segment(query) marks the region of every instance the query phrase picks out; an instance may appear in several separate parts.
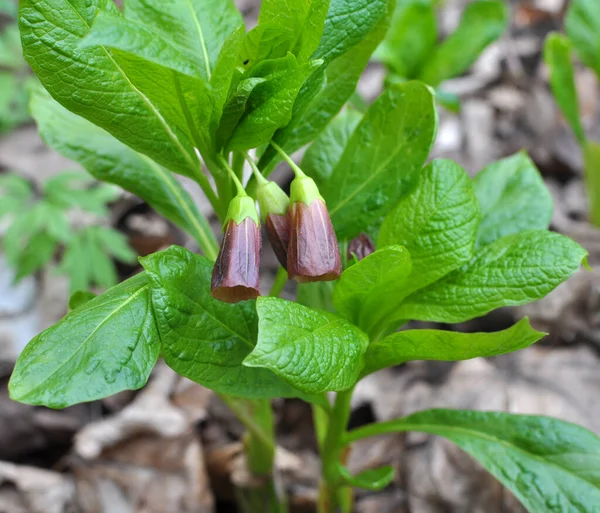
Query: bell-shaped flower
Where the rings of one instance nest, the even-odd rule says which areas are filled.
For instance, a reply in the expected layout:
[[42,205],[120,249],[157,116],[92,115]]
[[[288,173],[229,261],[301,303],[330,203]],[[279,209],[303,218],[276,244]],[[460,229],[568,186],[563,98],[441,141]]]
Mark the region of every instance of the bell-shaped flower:
[[329,281],[337,279],[340,275],[342,270],[341,256],[338,243],[327,207],[314,181],[308,176],[297,173],[296,177],[291,184],[291,204],[289,212],[290,232],[288,251],[287,268],[289,278],[301,282]]
[[289,240],[289,222],[288,211],[290,200],[283,190],[274,182],[270,181],[266,181],[258,186],[257,191],[257,198],[261,213],[262,220],[265,225],[268,238],[279,262],[287,270],[287,260]]
[[213,271],[211,285],[211,293],[214,298],[230,303],[236,303],[243,300],[254,299],[260,295],[259,286],[259,274],[261,243],[261,237],[260,224],[254,200],[247,195],[238,195],[230,203],[226,219],[224,223],[224,237]]

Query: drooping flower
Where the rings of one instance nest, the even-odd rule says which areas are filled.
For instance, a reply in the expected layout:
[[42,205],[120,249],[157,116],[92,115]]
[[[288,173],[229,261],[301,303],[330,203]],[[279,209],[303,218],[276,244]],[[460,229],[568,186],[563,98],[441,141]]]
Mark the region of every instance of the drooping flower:
[[342,269],[341,257],[338,243],[327,207],[314,181],[306,175],[297,173],[291,185],[291,204],[289,213],[290,231],[287,266],[289,278],[301,282],[328,281],[335,280],[340,276]]
[[245,195],[238,195],[231,201],[224,224],[224,236],[218,256],[214,266],[211,283],[211,293],[214,298],[230,303],[236,303],[243,300],[254,299],[260,295],[259,286],[259,274],[261,242],[260,224],[257,211],[253,199]]
[[375,251],[375,247],[373,242],[369,236],[365,233],[361,233],[355,238],[351,240],[348,246],[347,252],[347,256],[349,260],[355,257],[359,261],[365,258],[371,254]]
[[257,198],[260,208],[262,220],[265,225],[268,238],[280,264],[287,270],[287,259],[289,240],[289,222],[288,211],[290,200],[283,190],[274,182],[270,181],[265,181],[258,186],[257,191]]

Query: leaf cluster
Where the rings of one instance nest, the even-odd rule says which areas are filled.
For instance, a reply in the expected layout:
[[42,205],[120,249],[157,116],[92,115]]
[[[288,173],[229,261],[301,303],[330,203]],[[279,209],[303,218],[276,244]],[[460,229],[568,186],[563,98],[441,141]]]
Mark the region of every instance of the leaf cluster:
[[99,219],[109,216],[106,204],[116,199],[119,190],[113,186],[95,183],[80,172],[66,172],[46,180],[38,196],[29,182],[13,173],[0,176],[0,218],[6,217],[9,221],[1,243],[9,264],[15,269],[15,283],[34,273],[51,262],[56,256],[60,255],[59,273],[69,276],[71,291],[86,290],[94,285],[106,289],[116,284],[118,280],[113,259],[131,263],[135,261],[135,254],[122,234],[108,227],[95,224],[84,226],[77,219],[86,211]]
[[[441,42],[438,31],[437,0],[398,0],[388,33],[374,54],[374,58],[385,64],[389,71],[387,82],[392,83],[415,79],[420,80],[437,89],[443,81],[459,76],[469,69],[486,47],[498,39],[506,29],[508,22],[508,8],[503,0],[478,0],[468,3],[454,32]],[[447,107],[454,109],[458,107],[458,97],[438,90],[438,100]]]

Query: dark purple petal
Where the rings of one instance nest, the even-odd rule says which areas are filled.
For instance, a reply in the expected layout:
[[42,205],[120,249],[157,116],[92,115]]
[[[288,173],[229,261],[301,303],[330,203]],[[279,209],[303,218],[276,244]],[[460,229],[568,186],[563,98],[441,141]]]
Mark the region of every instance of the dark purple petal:
[[230,303],[236,303],[243,300],[254,299],[260,295],[259,286],[259,275],[261,240],[260,229],[252,218],[246,218],[238,225],[232,220],[227,224],[222,244],[213,270],[211,286],[211,293],[214,298]]
[[289,240],[289,219],[288,214],[283,215],[271,214],[273,213],[267,215],[265,223],[268,238],[280,264],[287,270],[287,260]]
[[375,247],[373,242],[367,234],[361,233],[349,243],[347,253],[348,259],[352,259],[354,254],[359,261],[373,253],[375,251]]
[[309,206],[302,202],[294,202],[290,208],[290,240],[288,250],[288,272],[289,278],[301,282],[328,281],[335,280],[340,276],[342,269],[340,252],[335,232],[326,205],[322,200],[316,199]]

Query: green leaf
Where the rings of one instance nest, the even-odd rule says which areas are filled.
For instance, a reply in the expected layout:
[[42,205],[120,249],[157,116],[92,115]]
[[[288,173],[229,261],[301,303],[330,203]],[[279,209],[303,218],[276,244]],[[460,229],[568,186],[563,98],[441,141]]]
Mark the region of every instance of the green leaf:
[[534,330],[529,323],[528,319],[524,318],[510,328],[498,332],[486,333],[462,333],[446,331],[424,329],[400,331],[370,345],[365,355],[366,364],[362,375],[369,374],[381,369],[416,360],[454,361],[482,357],[489,357],[504,354],[528,347],[543,338],[546,334]]
[[323,310],[331,312],[335,311],[332,298],[334,287],[334,282],[309,282],[307,283],[298,283],[297,290],[296,301],[300,304],[315,309]]
[[435,282],[471,259],[478,226],[481,218],[479,205],[469,177],[461,167],[449,160],[435,160],[421,171],[417,187],[401,200],[385,219],[382,225],[378,241],[378,247],[394,244],[403,245],[410,253],[412,264],[412,271],[408,279],[403,282],[396,292],[398,299],[404,298],[417,290]]
[[482,209],[482,218],[477,237],[477,246],[483,246],[489,244],[505,236],[529,229],[545,229],[549,227],[552,215],[553,203],[551,195],[545,185],[539,172],[526,153],[521,152],[513,156],[494,162],[477,174],[473,181],[473,186]]
[[31,238],[19,256],[15,278],[16,283],[25,277],[33,274],[46,265],[52,258],[57,247],[57,243],[55,239],[49,235],[44,233],[39,233]]
[[89,263],[90,282],[103,289],[109,288],[118,283],[117,271],[103,240],[99,234],[98,227],[91,226],[81,232],[84,250]]
[[231,0],[172,0],[168,1],[160,0],[127,0],[125,11],[127,18],[141,23],[163,38],[193,53],[206,79],[210,80],[221,49],[228,36],[243,23],[242,17]]
[[438,36],[436,14],[432,0],[399,0],[390,27],[385,39],[375,53],[375,57],[384,63],[396,73],[405,78],[412,79],[418,77],[422,67],[434,50]]
[[400,302],[396,297],[401,296],[404,286],[404,280],[411,272],[411,260],[409,252],[403,246],[389,246],[373,253],[347,269],[343,272],[334,290],[333,300],[336,310],[342,315],[368,333],[373,324],[397,307]]
[[472,456],[507,487],[531,513],[577,512],[586,513],[597,512],[600,501],[600,438],[593,433],[577,425],[548,417],[510,414],[506,413],[448,410],[429,410],[416,413],[407,417],[379,424],[372,424],[350,432],[347,441],[394,432],[417,431],[442,436],[452,441]]
[[104,251],[112,255],[118,260],[131,264],[135,263],[137,259],[137,255],[134,250],[130,247],[127,237],[122,233],[112,228],[102,226],[94,227],[94,235],[97,239],[99,244]]
[[215,65],[210,82],[214,103],[211,126],[211,130],[214,134],[218,126],[220,120],[231,89],[234,83],[234,75],[241,73],[237,67],[242,44],[246,35],[244,26],[240,25],[237,29],[233,31],[224,43]]
[[57,272],[67,275],[70,279],[70,291],[73,292],[77,290],[84,290],[90,287],[92,279],[92,273],[91,264],[86,253],[86,242],[84,239],[84,233],[80,232],[72,237],[67,244],[59,266]]
[[346,146],[352,134],[363,117],[357,110],[351,108],[347,108],[332,121],[320,135],[318,139],[311,145],[305,153],[302,162],[302,170],[320,184],[327,180],[341,157]]
[[159,213],[193,236],[203,249],[217,246],[212,231],[205,218],[201,216],[192,199],[171,173],[148,158],[134,151],[114,138],[110,134],[81,117],[70,112],[50,97],[48,93],[40,88],[36,88],[32,91],[31,104],[31,112],[37,123],[41,135],[47,144],[66,157],[78,162],[96,179],[118,185],[146,201]]
[[480,249],[469,264],[449,274],[441,280],[409,296],[396,313],[396,319],[411,319],[453,323],[462,322],[485,314],[501,306],[514,306],[529,303],[543,297],[576,272],[587,253],[585,249],[567,237],[543,230],[529,230],[504,237],[491,244]]
[[252,93],[257,86],[267,81],[267,79],[262,77],[251,77],[241,81],[236,89],[225,104],[221,115],[216,134],[216,141],[217,149],[222,149],[228,142],[246,110],[249,98]]
[[391,466],[385,466],[374,469],[369,469],[362,472],[357,475],[352,476],[347,468],[340,465],[340,473],[343,480],[348,485],[373,491],[378,491],[383,489],[392,483],[395,475],[395,469]]
[[30,182],[14,173],[7,173],[0,176],[0,217],[10,213],[15,213],[29,208],[29,203],[33,196],[33,190]]
[[435,87],[445,80],[462,74],[475,62],[481,53],[487,46],[500,37],[506,28],[508,20],[508,10],[504,2],[500,0],[478,0],[467,5],[464,12],[457,30],[444,41],[433,53],[428,61],[424,64],[419,78],[426,83]]
[[[395,5],[395,0],[332,0],[320,45],[312,58],[322,58],[325,62],[322,67],[311,75],[298,95],[290,123],[275,134],[275,142],[284,148],[288,153],[292,153],[311,141],[320,133],[342,108],[355,91],[358,82],[373,52],[385,35],[389,24],[389,17]],[[267,166],[276,156],[275,150],[270,146],[260,159],[260,166]]]
[[550,33],[546,39],[544,47],[544,60],[549,69],[550,73],[549,81],[555,98],[563,114],[574,132],[576,137],[580,144],[585,141],[585,134],[580,120],[578,100],[574,75],[574,71],[571,56],[571,43],[568,38],[558,33]]
[[565,19],[565,29],[568,36],[572,42],[580,60],[587,66],[591,68],[600,76],[600,4],[595,0],[573,0],[570,4]]
[[151,157],[160,164],[187,176],[199,177],[199,169],[194,147],[204,151],[211,146],[210,137],[207,132],[212,108],[207,88],[201,79],[189,77],[123,52],[112,51],[104,47],[80,48],[81,42],[88,33],[99,10],[106,4],[107,0],[91,0],[87,2],[67,0],[24,0],[20,2],[19,20],[25,57],[44,86],[56,100],[68,109],[103,128],[132,148]]
[[73,293],[70,298],[68,304],[69,310],[74,310],[82,306],[91,300],[97,297],[97,295],[89,291],[80,290]]
[[3,32],[0,32],[0,66],[10,68],[14,71],[21,71],[26,70],[27,66],[23,59],[22,54],[19,32],[16,23],[3,27]]
[[43,405],[53,408],[63,408],[77,403],[100,399],[124,390],[142,388],[158,358],[160,349],[159,340],[150,300],[148,279],[143,273],[110,289],[102,295],[86,303],[70,313],[60,321],[34,338],[19,357],[9,384],[10,395],[13,400],[35,405]]
[[195,55],[187,49],[163,37],[151,28],[127,19],[119,15],[115,15],[105,11],[101,11],[94,21],[90,31],[81,43],[81,48],[87,48],[97,46],[101,46],[129,53],[155,64],[169,68],[187,75],[202,77],[205,71],[202,67],[202,61],[196,59],[197,55]]
[[44,232],[50,206],[48,203],[42,201],[35,204],[25,211],[18,215],[8,229],[3,239],[3,244],[7,259],[10,264],[16,267],[21,254],[30,239],[36,235]]
[[[258,47],[253,53],[255,59],[257,55],[272,53],[274,45],[273,34],[277,33],[276,48],[280,57],[291,51],[297,58],[299,62],[306,62],[319,46],[329,5],[329,0],[265,0],[261,3],[261,7],[257,28],[259,33],[254,36],[259,39],[253,43]],[[266,31],[263,27],[269,28]]]
[[257,300],[256,307],[259,319],[258,341],[255,348],[244,360],[244,366],[269,369],[293,386],[306,393],[319,394],[328,391],[338,391],[347,389],[354,385],[364,364],[363,356],[368,344],[368,337],[356,327],[334,316],[308,308],[292,302],[269,297],[262,297]]
[[319,46],[312,58],[324,59],[327,64],[361,43],[367,36],[380,22],[382,18],[391,12],[395,3],[391,4],[386,0],[331,0],[328,13],[325,20],[325,25]]
[[380,220],[416,183],[420,169],[425,161],[435,138],[437,127],[437,118],[433,95],[426,86],[417,81],[389,87],[371,106],[352,136],[330,178],[321,188],[321,192],[327,203],[336,231],[340,237],[351,238]]
[[0,12],[7,15],[7,16],[16,17],[17,13],[17,3],[12,0],[0,0]]
[[256,85],[252,90],[246,105],[246,110],[232,136],[227,146],[229,150],[245,150],[257,147],[270,141],[276,130],[289,123],[296,98],[307,77],[320,65],[320,61],[312,61],[299,65],[292,53],[280,60],[282,64],[277,73],[272,74],[267,81]]
[[295,392],[268,369],[254,369],[241,365],[245,358],[254,348],[257,331],[257,315],[254,301],[246,301],[235,304],[229,304],[213,299],[210,293],[212,263],[204,258],[193,254],[181,247],[173,246],[166,250],[141,259],[142,264],[148,272],[152,285],[153,304],[162,343],[162,354],[167,364],[180,374],[218,392],[245,397],[271,397],[294,396]]
[[589,201],[589,214],[591,222],[598,228],[600,225],[600,145],[591,141],[586,141],[584,147],[584,170],[586,185],[586,191]]
[[46,230],[49,236],[50,236],[57,241],[66,242],[72,237],[72,231],[66,211],[53,205],[49,205],[46,221]]

